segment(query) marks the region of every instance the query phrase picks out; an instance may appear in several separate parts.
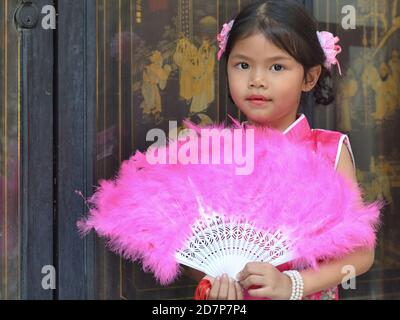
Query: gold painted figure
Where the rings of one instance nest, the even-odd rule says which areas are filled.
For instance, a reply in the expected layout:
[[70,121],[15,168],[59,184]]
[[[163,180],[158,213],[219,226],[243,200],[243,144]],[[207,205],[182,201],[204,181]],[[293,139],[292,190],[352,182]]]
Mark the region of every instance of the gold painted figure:
[[192,90],[192,78],[191,71],[193,62],[192,61],[196,55],[197,49],[182,33],[181,36],[177,43],[176,50],[173,57],[173,60],[179,69],[179,86],[180,90],[179,93],[181,98],[185,100],[189,100],[193,97]]
[[160,121],[162,108],[161,103],[160,89],[164,90],[166,86],[167,80],[171,71],[171,66],[167,64],[163,66],[163,58],[160,52],[156,50],[151,53],[150,59],[151,63],[144,68],[143,75],[143,80],[141,90],[144,100],[141,106],[143,110],[143,116],[148,118],[154,115],[156,122]]
[[344,132],[350,132],[352,129],[351,120],[351,116],[352,98],[356,95],[358,88],[358,84],[355,78],[354,72],[350,69],[347,74],[347,76],[343,83],[339,84],[338,99],[339,116],[338,117],[338,129]]
[[211,102],[215,100],[215,84],[214,75],[216,48],[210,44],[207,39],[203,39],[202,43],[199,49],[185,37],[182,34],[179,40],[174,54],[173,59],[179,69],[179,94],[181,98],[187,100],[188,104],[191,100],[190,110],[190,114],[198,113],[206,110]]
[[206,110],[211,102],[214,101],[215,97],[214,91],[215,89],[214,74],[215,60],[216,50],[214,46],[210,46],[209,40],[204,40],[198,51],[197,57],[195,57],[193,67],[193,97],[190,109],[190,114],[198,113]]

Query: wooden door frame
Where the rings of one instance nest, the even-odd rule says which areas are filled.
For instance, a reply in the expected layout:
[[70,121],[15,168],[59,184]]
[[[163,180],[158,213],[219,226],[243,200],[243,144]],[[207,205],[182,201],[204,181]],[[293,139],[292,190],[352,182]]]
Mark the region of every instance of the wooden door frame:
[[[81,239],[76,228],[76,221],[86,213],[87,209],[83,200],[74,192],[79,189],[86,196],[92,193],[93,170],[95,161],[94,149],[95,145],[96,61],[96,0],[38,0],[24,1],[20,2],[31,2],[39,11],[39,22],[32,28],[23,28],[17,24],[20,37],[21,109],[21,213],[21,231],[22,235],[21,248],[21,299],[90,299],[94,297],[94,235]],[[58,13],[56,30],[46,30],[41,27],[41,8],[46,5],[53,5]],[[42,282],[46,274],[45,266],[54,266],[56,285],[54,289],[43,289]]]
[[[20,223],[21,233],[21,299],[54,299],[55,290],[50,289],[43,289],[42,284],[43,277],[42,270],[44,266],[54,266],[54,258],[53,235],[54,231],[53,216],[54,209],[53,168],[53,150],[54,146],[53,133],[53,109],[54,105],[53,86],[53,44],[54,30],[42,30],[40,21],[32,28],[25,28],[15,22],[19,34],[20,84],[20,93],[19,100],[21,108],[20,130],[21,138],[20,150],[21,154],[21,219]],[[54,2],[47,0],[29,1],[39,8]],[[21,1],[19,5],[24,5],[27,1]]]
[[87,212],[87,208],[82,198],[76,194],[75,190],[81,191],[85,197],[92,195],[95,160],[96,123],[96,0],[57,0],[57,6],[58,18],[57,39],[55,43],[56,89],[55,118],[57,122],[55,135],[58,148],[55,153],[56,173],[56,201],[57,205],[56,212],[57,237],[55,241],[58,277],[57,299],[94,299],[95,293],[94,233],[82,239],[77,232],[76,221]]

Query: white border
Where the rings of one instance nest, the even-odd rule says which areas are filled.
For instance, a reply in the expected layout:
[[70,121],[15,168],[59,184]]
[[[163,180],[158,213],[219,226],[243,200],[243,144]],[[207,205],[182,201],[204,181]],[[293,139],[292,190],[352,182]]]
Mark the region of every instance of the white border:
[[[299,118],[298,118],[282,133],[285,134],[295,127],[305,116],[304,114],[300,114]],[[243,123],[242,121],[242,126],[246,125],[248,122],[249,121],[244,121]]]
[[346,147],[347,147],[350,153],[352,159],[353,167],[354,171],[356,171],[354,155],[353,154],[349,139],[347,135],[343,134],[340,138],[337,151],[335,163],[335,165],[334,167],[336,171],[342,147],[343,143],[344,145],[345,139],[347,139],[346,143]]
[[286,134],[288,132],[300,122],[305,116],[304,114],[300,114],[302,115],[286,129],[283,133],[284,134]]

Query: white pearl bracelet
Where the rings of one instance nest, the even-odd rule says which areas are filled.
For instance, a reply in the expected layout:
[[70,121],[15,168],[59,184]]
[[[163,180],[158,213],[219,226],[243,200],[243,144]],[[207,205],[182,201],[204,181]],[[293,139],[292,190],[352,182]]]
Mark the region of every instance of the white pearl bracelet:
[[296,270],[290,270],[288,271],[283,271],[283,273],[287,275],[291,279],[292,285],[292,293],[290,299],[291,300],[302,300],[304,291],[304,286],[303,279],[300,273]]

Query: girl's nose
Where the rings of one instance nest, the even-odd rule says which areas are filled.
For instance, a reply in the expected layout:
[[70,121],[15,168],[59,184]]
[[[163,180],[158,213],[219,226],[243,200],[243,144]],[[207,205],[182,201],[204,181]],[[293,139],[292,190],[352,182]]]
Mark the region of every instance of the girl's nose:
[[256,79],[250,82],[250,88],[265,88],[266,86],[265,84],[262,80]]
[[249,85],[250,88],[259,88],[261,87],[266,88],[266,82],[265,77],[258,73],[259,74],[255,74],[250,78]]

